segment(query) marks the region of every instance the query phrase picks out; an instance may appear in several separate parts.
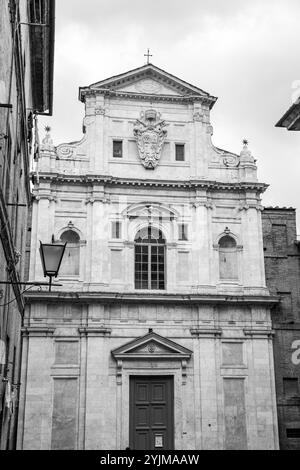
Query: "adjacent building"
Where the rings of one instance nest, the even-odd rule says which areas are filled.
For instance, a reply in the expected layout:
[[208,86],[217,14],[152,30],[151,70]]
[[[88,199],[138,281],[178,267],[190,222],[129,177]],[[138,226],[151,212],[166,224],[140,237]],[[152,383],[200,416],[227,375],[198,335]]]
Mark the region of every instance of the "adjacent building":
[[[281,449],[300,449],[300,318],[299,310],[300,288],[299,257],[299,247],[297,239],[295,210],[283,208],[266,208],[263,214],[263,223],[267,285],[273,294],[277,293],[281,299],[279,306],[274,312],[273,319],[275,333],[274,344],[277,400],[279,424],[280,445]],[[290,107],[275,126],[285,128],[289,131],[300,131],[300,97]]]
[[84,134],[81,141],[54,146],[49,131],[43,141],[34,191],[30,264],[30,280],[43,281],[43,275],[38,253],[39,240],[68,243],[58,281],[64,286],[51,291],[28,291],[23,334],[22,382],[18,442],[18,449],[213,449],[278,449],[278,442],[271,311],[278,302],[277,296],[271,296],[265,282],[261,196],[267,186],[257,181],[257,166],[245,140],[240,156],[216,147],[211,142],[213,130],[209,116],[217,98],[151,64],[147,65],[80,89],[79,96],[85,107]]
[[19,283],[27,281],[28,272],[27,245],[28,237],[27,226],[31,203],[30,172],[30,160],[34,144],[34,125],[36,113],[52,113],[53,58],[54,50],[54,0],[37,1],[31,0],[0,0],[0,176],[1,180],[0,189],[0,449],[15,449],[19,390],[21,385],[20,370],[21,343],[20,338],[24,314],[24,299],[22,293],[26,286]]
[[300,448],[300,304],[300,253],[296,230],[296,217],[295,210],[291,208],[280,208],[265,208],[262,214],[265,264],[266,270],[266,282],[271,294],[279,296],[280,302],[272,312],[273,328],[275,333],[274,338],[274,355],[279,430],[280,448],[290,450]]
[[296,100],[290,107],[278,122],[275,127],[281,127],[285,128],[289,131],[299,131],[300,129],[300,95]]

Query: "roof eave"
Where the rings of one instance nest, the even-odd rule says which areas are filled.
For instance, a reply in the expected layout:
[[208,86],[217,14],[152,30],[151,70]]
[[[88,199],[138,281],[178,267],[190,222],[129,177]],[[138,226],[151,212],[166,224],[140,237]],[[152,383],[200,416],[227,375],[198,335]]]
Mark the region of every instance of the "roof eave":
[[[278,127],[285,128],[288,130],[300,130],[298,129],[300,128],[296,129],[296,124],[300,123],[300,96],[297,101],[294,103],[292,105],[285,113],[281,118],[276,124],[275,127]],[[298,113],[298,115],[294,121],[294,125],[290,126],[293,122],[289,122],[291,117],[294,112]]]
[[54,55],[55,33],[55,0],[48,0],[47,5],[49,17],[49,24],[47,27],[41,26],[32,27],[30,30],[31,54],[31,74],[33,86],[33,104],[34,112],[41,115],[45,114],[51,116],[53,112],[53,92],[54,70]]

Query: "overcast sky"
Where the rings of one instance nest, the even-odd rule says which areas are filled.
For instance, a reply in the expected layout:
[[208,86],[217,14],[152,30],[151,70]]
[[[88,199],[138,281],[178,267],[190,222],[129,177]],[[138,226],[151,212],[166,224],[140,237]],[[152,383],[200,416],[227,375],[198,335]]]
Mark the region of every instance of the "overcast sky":
[[242,138],[249,138],[249,146],[258,162],[260,181],[271,184],[263,199],[264,205],[296,207],[298,211],[298,231],[300,235],[300,133],[274,127],[276,123],[300,93],[300,0],[152,0],[56,0],[56,40],[54,96],[54,113],[52,118],[40,118],[40,125],[50,124],[55,145],[64,142],[80,140],[84,107],[78,100],[78,88],[143,65],[145,61],[144,54],[149,46],[153,56],[150,61],[155,65],[219,98],[212,111],[211,120],[214,127],[214,145],[238,153],[242,147]]

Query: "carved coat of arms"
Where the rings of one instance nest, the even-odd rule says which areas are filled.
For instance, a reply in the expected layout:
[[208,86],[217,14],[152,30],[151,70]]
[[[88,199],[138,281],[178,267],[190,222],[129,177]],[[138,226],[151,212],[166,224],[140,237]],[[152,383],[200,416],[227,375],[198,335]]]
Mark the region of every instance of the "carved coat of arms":
[[162,120],[160,120],[160,115],[155,110],[151,109],[141,113],[141,119],[137,120],[134,127],[134,136],[136,137],[139,154],[141,161],[146,169],[153,169],[158,165],[163,145],[168,131],[164,128],[168,125]]

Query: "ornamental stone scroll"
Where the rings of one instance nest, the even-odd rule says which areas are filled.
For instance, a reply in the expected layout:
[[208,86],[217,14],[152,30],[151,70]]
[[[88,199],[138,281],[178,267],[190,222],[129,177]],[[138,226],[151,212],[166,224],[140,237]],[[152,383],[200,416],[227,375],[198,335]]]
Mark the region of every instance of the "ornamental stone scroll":
[[167,130],[164,128],[168,125],[162,120],[160,120],[160,114],[152,108],[146,111],[141,113],[141,119],[136,120],[134,127],[134,135],[136,140],[140,159],[144,167],[151,170],[155,169],[159,162],[164,142],[167,135]]

